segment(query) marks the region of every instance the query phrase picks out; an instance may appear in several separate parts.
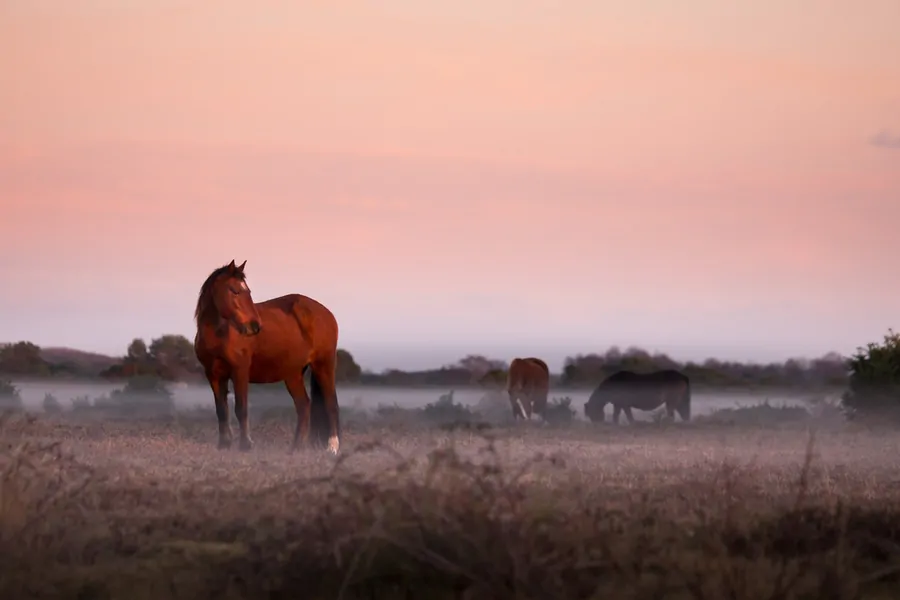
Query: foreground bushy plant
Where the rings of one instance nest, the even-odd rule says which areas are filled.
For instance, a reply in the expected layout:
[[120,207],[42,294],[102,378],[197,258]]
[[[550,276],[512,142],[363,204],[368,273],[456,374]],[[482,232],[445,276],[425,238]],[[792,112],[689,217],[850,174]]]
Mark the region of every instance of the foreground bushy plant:
[[[265,486],[244,483],[247,473],[236,467],[226,475],[183,470],[190,445],[172,439],[148,452],[152,429],[102,440],[88,449],[88,464],[43,441],[45,430],[28,437],[27,426],[1,432],[10,445],[0,448],[0,471],[4,476],[4,502],[0,507],[0,598],[258,598],[433,599],[624,598],[663,600],[730,598],[752,600],[891,598],[896,590],[896,549],[900,543],[900,517],[888,487],[881,488],[884,502],[826,505],[810,493],[810,461],[793,477],[769,490],[787,496],[777,503],[768,494],[754,502],[752,491],[764,479],[743,483],[738,472],[688,472],[675,490],[655,479],[642,483],[626,476],[613,483],[573,473],[568,479],[562,458],[538,454],[516,465],[506,461],[488,439],[474,458],[450,445],[430,450],[422,460],[402,459],[376,470],[354,468],[354,461],[365,461],[381,451],[394,456],[395,450],[374,443],[347,453],[329,475],[303,476],[310,465],[302,456],[285,463],[286,480],[276,473]],[[113,445],[115,466],[97,467],[97,449]],[[140,456],[131,469],[120,468],[129,453]],[[534,483],[539,476],[556,476],[551,486]],[[261,472],[275,468],[268,460],[256,464]],[[599,472],[614,478],[614,467]]]
[[843,405],[850,418],[877,418],[900,423],[900,335],[890,328],[881,343],[870,343],[865,347],[858,348],[856,353],[849,360],[850,375],[848,388],[842,398]]

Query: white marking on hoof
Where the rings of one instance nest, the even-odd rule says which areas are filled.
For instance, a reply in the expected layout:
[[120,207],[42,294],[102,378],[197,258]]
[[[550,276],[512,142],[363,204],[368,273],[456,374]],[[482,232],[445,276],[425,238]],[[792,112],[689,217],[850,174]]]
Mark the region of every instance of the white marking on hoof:
[[520,399],[516,398],[516,403],[519,409],[522,418],[527,420],[527,416],[523,405]]
[[337,455],[339,450],[339,440],[337,436],[331,436],[328,441],[328,451],[334,455]]

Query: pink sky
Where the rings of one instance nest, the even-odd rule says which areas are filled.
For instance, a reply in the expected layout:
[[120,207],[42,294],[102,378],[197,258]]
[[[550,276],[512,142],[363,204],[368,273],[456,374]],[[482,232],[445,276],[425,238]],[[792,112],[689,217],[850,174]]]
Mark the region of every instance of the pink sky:
[[131,338],[173,332],[193,336],[192,313],[198,287],[215,266],[244,258],[256,300],[295,291],[317,298],[336,312],[342,343],[368,368],[432,366],[478,351],[503,358],[537,353],[559,369],[564,355],[635,344],[684,358],[780,359],[835,350],[846,353],[900,325],[900,237],[900,50],[897,0],[791,0],[727,3],[710,0],[641,3],[468,1],[433,3],[393,0],[376,3],[174,2],[8,0],[0,5],[0,259],[5,291],[0,297],[0,337],[121,354]]

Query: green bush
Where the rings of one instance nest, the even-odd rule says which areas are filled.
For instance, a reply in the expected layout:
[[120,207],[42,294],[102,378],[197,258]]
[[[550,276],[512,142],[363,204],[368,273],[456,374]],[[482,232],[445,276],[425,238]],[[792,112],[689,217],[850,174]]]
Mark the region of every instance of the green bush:
[[865,347],[858,348],[856,353],[849,360],[850,375],[848,388],[842,398],[843,407],[848,417],[852,418],[865,417],[873,417],[900,422],[900,335],[889,329],[881,344],[870,343]]

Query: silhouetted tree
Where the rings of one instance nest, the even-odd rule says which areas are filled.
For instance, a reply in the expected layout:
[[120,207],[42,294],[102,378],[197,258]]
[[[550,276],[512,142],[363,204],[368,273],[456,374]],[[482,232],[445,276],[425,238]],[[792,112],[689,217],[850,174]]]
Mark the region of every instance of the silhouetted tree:
[[200,370],[200,365],[195,353],[192,342],[182,335],[167,334],[151,341],[149,348],[149,355],[157,370],[158,375],[165,380],[171,380],[178,379],[191,374],[198,374]]
[[142,338],[135,338],[128,347],[126,356],[128,360],[137,363],[146,362],[150,357],[150,355],[146,344]]
[[357,364],[351,353],[343,349],[338,348],[337,353],[336,376],[336,382],[355,382],[359,381],[362,371],[361,367]]
[[891,419],[900,422],[900,335],[889,329],[881,344],[870,343],[865,347],[859,348],[849,361],[849,388],[843,395],[843,405],[849,416],[875,416]]
[[30,342],[21,341],[0,348],[0,373],[15,375],[45,376],[51,374],[51,367],[42,359],[40,347]]

